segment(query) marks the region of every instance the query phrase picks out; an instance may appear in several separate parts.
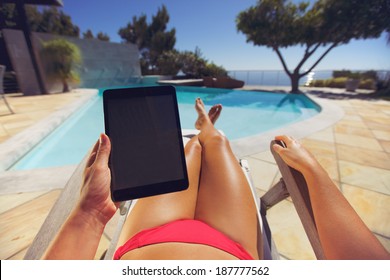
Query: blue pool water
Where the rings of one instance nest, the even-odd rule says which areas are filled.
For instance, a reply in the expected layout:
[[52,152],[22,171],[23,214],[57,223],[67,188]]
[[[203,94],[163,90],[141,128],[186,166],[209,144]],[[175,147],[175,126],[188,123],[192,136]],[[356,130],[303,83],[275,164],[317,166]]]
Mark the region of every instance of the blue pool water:
[[[254,135],[314,116],[319,112],[320,108],[308,98],[302,95],[248,91],[209,89],[189,87],[176,87],[182,129],[193,129],[197,115],[194,108],[194,100],[198,97],[202,97],[207,109],[212,105],[219,103],[223,105],[223,111],[215,126],[224,132],[229,139],[233,140]],[[102,97],[101,93],[73,115],[11,168],[15,170],[71,165],[79,163],[97,139],[100,133],[104,131]]]

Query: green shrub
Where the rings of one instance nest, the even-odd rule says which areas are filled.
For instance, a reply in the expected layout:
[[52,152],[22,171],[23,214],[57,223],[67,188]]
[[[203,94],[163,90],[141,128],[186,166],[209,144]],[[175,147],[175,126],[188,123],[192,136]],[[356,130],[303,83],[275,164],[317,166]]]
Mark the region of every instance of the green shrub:
[[345,77],[337,77],[339,78],[335,78],[326,80],[325,85],[326,87],[335,88],[344,88],[347,80],[349,79]]
[[222,66],[218,66],[212,62],[210,63],[206,63],[206,66],[203,71],[202,76],[219,77],[226,77],[227,75],[227,71]]
[[325,80],[312,80],[309,85],[309,86],[314,87],[325,87]]
[[332,77],[334,78],[345,77],[349,77],[351,75],[351,71],[349,70],[334,70],[332,73]]
[[375,70],[371,70],[362,72],[353,72],[349,70],[336,70],[332,72],[332,77],[335,78],[345,77],[355,79],[363,79],[361,80],[371,79],[375,81],[379,80],[378,79],[377,73]]
[[370,79],[374,81],[374,82],[378,80],[378,76],[376,71],[372,70],[367,71],[363,72],[361,74],[361,79],[365,80]]
[[[350,73],[349,77],[344,77],[340,76],[340,77],[323,80],[314,80],[310,82],[309,86],[314,87],[321,87],[340,88],[344,88],[348,79],[352,78],[354,76]],[[376,85],[377,83],[376,79],[372,78],[374,75],[376,78],[376,72],[374,71],[368,71],[361,74],[362,77],[372,77],[370,78],[366,78],[360,81],[359,86],[358,88],[363,89],[373,90],[376,89]],[[349,71],[333,71],[336,72],[343,72],[342,75]],[[336,76],[340,74],[336,73]]]
[[375,80],[371,79],[366,79],[361,81],[360,80],[359,87],[357,88],[361,89],[365,89],[372,90],[376,88],[376,84]]

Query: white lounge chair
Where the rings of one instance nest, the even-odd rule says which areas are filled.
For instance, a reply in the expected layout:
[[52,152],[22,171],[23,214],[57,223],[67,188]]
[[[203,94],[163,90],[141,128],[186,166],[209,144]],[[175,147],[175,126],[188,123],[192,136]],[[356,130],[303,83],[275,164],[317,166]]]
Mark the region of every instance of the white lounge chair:
[[6,68],[4,65],[0,65],[0,97],[4,102],[6,106],[11,113],[12,114],[14,114],[14,112],[6,99],[4,92],[3,82],[4,78],[4,76]]

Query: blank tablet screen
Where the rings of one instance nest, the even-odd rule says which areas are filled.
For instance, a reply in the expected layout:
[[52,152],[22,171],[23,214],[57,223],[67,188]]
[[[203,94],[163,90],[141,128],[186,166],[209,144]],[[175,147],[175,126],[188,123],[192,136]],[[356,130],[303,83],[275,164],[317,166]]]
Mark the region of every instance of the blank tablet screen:
[[[115,90],[105,93],[105,113],[106,131],[111,140],[112,146],[110,158],[110,164],[112,176],[112,191],[122,191],[121,193],[131,198],[151,195],[179,190],[187,186],[174,186],[177,181],[187,180],[184,152],[177,106],[176,96],[173,88],[165,92],[162,88],[168,87],[152,87],[138,89],[130,88],[126,94],[122,88],[119,94],[115,96]],[[132,187],[136,189],[131,191]]]

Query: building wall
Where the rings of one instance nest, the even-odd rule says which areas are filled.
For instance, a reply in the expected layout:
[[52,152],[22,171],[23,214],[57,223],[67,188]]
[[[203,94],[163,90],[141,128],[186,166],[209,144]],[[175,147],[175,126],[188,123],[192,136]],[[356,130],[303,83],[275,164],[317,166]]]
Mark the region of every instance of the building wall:
[[[125,86],[131,84],[138,83],[141,78],[141,70],[139,60],[139,52],[137,46],[132,44],[125,44],[106,42],[95,39],[83,39],[65,36],[60,36],[44,33],[33,33],[33,41],[38,57],[42,45],[42,41],[46,42],[56,38],[63,38],[78,46],[81,52],[82,60],[82,64],[77,70],[80,77],[81,83],[72,87],[96,88],[119,86]],[[60,91],[62,87],[61,83],[56,83],[45,78],[46,83],[46,87],[49,92]],[[43,64],[41,60],[41,69]]]
[[21,30],[3,29],[2,34],[4,37],[7,53],[9,57],[13,67],[12,67],[16,75],[19,87],[25,95],[32,95],[40,93],[40,88],[39,84],[33,65],[27,44],[23,33]]

